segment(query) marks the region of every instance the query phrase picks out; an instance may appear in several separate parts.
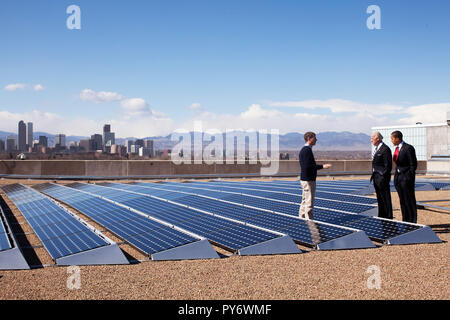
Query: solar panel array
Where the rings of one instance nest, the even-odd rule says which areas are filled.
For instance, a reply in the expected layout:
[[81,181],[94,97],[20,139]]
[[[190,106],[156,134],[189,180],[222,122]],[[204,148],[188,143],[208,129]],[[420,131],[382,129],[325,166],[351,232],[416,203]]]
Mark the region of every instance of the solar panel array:
[[[104,183],[99,185],[122,190],[126,190],[143,194],[152,195],[158,193],[160,197],[170,199],[184,205],[206,211],[233,219],[238,220],[272,230],[288,234],[297,242],[307,245],[314,246],[355,233],[355,230],[325,224],[313,221],[306,221],[296,217],[276,214],[269,212],[236,204],[198,196],[175,191],[171,193],[163,195],[156,189],[147,188],[139,185],[133,185],[109,183]],[[213,196],[215,192],[210,192],[209,195]]]
[[[368,191],[371,187],[366,180],[352,181],[317,181],[317,188],[313,220],[306,220],[298,217],[302,191],[298,181],[227,181],[217,180],[208,182],[192,181],[188,183],[171,182],[163,183],[102,183],[98,184],[74,183],[65,186],[49,183],[34,186],[35,190],[19,184],[2,187],[6,194],[21,212],[54,261],[109,246],[112,242],[74,214],[57,203],[65,203],[135,248],[153,259],[213,258],[218,256],[208,242],[239,254],[273,254],[302,252],[292,241],[318,249],[343,249],[376,247],[369,239],[388,244],[424,243],[442,242],[429,227],[420,225],[373,217],[369,215],[377,211],[376,198],[359,195]],[[13,247],[2,219],[0,221],[0,253]],[[434,181],[436,187],[446,187],[445,182]],[[426,188],[432,185],[418,182],[419,188]]]
[[75,189],[53,184],[38,185],[38,190],[73,207],[97,223],[101,225],[145,254],[149,255],[198,241],[201,239],[179,231],[173,228],[148,218],[95,196],[81,192]]
[[224,219],[220,217],[204,213],[161,200],[154,198],[118,190],[113,190],[95,185],[76,183],[69,185],[69,187],[95,194],[129,207],[150,216],[161,220],[188,231],[204,237],[211,241],[215,244],[233,251],[237,251],[244,248],[282,237],[279,233],[264,230],[240,223]]
[[[353,205],[349,203],[344,205],[342,211],[338,211],[334,208],[314,208],[314,220],[316,221],[329,223],[338,226],[354,228],[364,231],[371,239],[382,242],[387,242],[391,239],[410,232],[424,228],[420,225],[405,223],[396,221],[356,214],[354,209],[360,207],[357,205]],[[236,194],[230,195],[221,191],[213,191],[209,188],[205,193],[199,188],[193,189],[191,185],[201,186],[203,182],[180,183],[176,184],[172,183],[168,184],[164,183],[137,183],[143,186],[157,188],[162,190],[187,191],[199,194],[211,196],[215,198],[232,202],[236,204],[244,204],[253,206],[257,208],[268,210],[292,216],[297,216],[299,211],[299,203],[284,203],[276,201],[272,199],[261,199],[248,194],[248,183],[215,181],[214,185],[230,185],[240,186],[240,194]],[[266,183],[269,189],[271,183]]]
[[[200,190],[223,191],[224,193],[235,194],[245,193],[247,195],[264,198],[264,199],[296,203],[301,203],[301,189],[300,191],[300,195],[294,195],[293,193],[289,193],[290,190],[281,188],[276,189],[269,186],[265,187],[256,187],[245,184],[241,184],[238,186],[226,184],[222,186],[200,182],[194,182],[180,186],[187,188],[188,186],[194,192]],[[358,213],[366,212],[375,208],[373,204],[377,202],[375,198],[340,195],[338,194],[330,194],[329,198],[336,198],[334,199],[327,199],[328,194],[317,192],[315,200],[315,206],[321,208],[325,208],[347,212]],[[177,187],[181,184],[167,183],[166,185]],[[231,195],[228,199],[234,199]],[[223,199],[227,199],[225,196]]]
[[67,211],[49,199],[38,192],[19,184],[14,184],[3,187],[4,192],[13,202],[25,218],[50,255],[54,260],[81,252],[108,245],[106,241],[73,216]]

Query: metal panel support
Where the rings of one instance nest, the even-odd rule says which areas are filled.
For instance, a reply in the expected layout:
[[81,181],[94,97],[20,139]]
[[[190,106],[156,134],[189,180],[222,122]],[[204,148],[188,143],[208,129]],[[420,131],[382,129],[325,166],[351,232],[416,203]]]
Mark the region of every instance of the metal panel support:
[[109,245],[78,253],[69,256],[63,257],[56,259],[57,265],[65,266],[76,265],[104,265],[108,264],[113,265],[129,264],[128,260],[125,256],[122,251],[116,243]]
[[248,255],[261,255],[284,254],[296,254],[304,252],[299,249],[290,236],[285,235],[277,238],[273,239],[260,243],[247,247],[238,250],[238,254],[243,256]]
[[16,247],[14,248],[3,251],[0,252],[0,270],[19,270],[30,269],[30,268],[23,255],[19,248]]
[[368,238],[367,234],[363,231],[360,231],[335,239],[317,245],[317,249],[322,250],[332,250],[351,249],[355,249],[376,248],[375,244]]
[[152,254],[151,259],[154,260],[178,260],[201,259],[214,259],[219,258],[218,254],[212,247],[208,240],[204,239],[204,240],[197,241],[192,243],[177,247],[169,249],[168,250]]
[[410,244],[433,243],[439,243],[443,242],[439,238],[429,226],[424,226],[424,227],[392,238],[387,241],[387,244],[391,245],[404,244]]

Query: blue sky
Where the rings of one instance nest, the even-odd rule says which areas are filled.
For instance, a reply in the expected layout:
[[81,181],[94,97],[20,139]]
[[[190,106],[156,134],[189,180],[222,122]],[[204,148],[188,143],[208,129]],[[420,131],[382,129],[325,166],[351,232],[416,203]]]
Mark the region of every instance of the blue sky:
[[[111,123],[118,136],[139,136],[162,135],[178,128],[192,128],[194,121],[202,121],[204,128],[278,129],[285,131],[339,131],[370,132],[370,126],[427,122],[443,122],[443,113],[450,110],[450,2],[444,0],[418,1],[286,1],[249,0],[213,1],[194,0],[166,1],[113,1],[49,0],[41,1],[1,0],[0,8],[0,130],[17,131],[17,120],[34,121],[36,131],[85,135],[100,131],[103,123]],[[66,7],[76,3],[81,9],[81,30],[69,30],[66,26]],[[366,25],[368,6],[375,4],[381,8],[381,30],[369,30]]]

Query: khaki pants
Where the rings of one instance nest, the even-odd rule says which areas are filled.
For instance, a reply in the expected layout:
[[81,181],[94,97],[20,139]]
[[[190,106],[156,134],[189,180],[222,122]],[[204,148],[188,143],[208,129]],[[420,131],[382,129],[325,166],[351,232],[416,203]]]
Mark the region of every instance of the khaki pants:
[[[300,207],[299,214],[300,218],[303,218],[308,220],[312,220],[314,219],[313,215],[314,201],[316,189],[316,181],[301,181],[301,185],[303,190],[302,197],[302,202]],[[310,232],[311,239],[311,243],[315,245],[319,244],[321,240],[319,228],[319,225],[312,221],[307,221],[307,225]]]
[[314,201],[316,189],[316,181],[299,181],[301,182],[301,186],[303,190],[302,197],[302,202],[300,207],[299,214],[300,218],[310,219],[312,220],[313,219],[313,215]]

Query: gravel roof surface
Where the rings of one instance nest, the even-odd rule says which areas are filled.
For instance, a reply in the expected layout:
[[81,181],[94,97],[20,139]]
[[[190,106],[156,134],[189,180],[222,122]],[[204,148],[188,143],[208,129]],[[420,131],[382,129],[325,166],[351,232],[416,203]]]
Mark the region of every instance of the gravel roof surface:
[[[373,249],[333,251],[310,251],[304,254],[267,256],[234,256],[224,250],[217,248],[224,258],[210,260],[150,261],[118,266],[81,266],[81,288],[73,290],[67,289],[68,267],[51,267],[52,262],[44,248],[32,248],[23,250],[30,264],[47,266],[23,271],[0,271],[0,300],[9,299],[283,299],[450,299],[450,244],[450,215],[435,209],[418,211],[418,223],[430,226],[445,243],[395,246],[384,246]],[[18,237],[22,246],[41,246],[39,241],[14,205],[6,199],[18,222],[23,224],[13,226],[14,233],[27,233]],[[450,199],[450,190],[444,191],[426,191],[416,192],[417,200]],[[372,264],[380,268],[381,289],[368,289],[367,282],[372,275],[366,271]],[[121,244],[129,260],[145,260],[145,256],[126,244]],[[37,180],[11,180],[1,179],[0,185],[18,182],[28,185],[45,182]],[[392,193],[393,203],[396,208],[400,207],[397,193]],[[450,201],[435,203],[435,205],[450,208]],[[401,220],[401,213],[398,208],[394,213],[395,220]],[[114,240],[118,240],[111,233],[104,233]],[[101,226],[91,223],[102,230]]]

